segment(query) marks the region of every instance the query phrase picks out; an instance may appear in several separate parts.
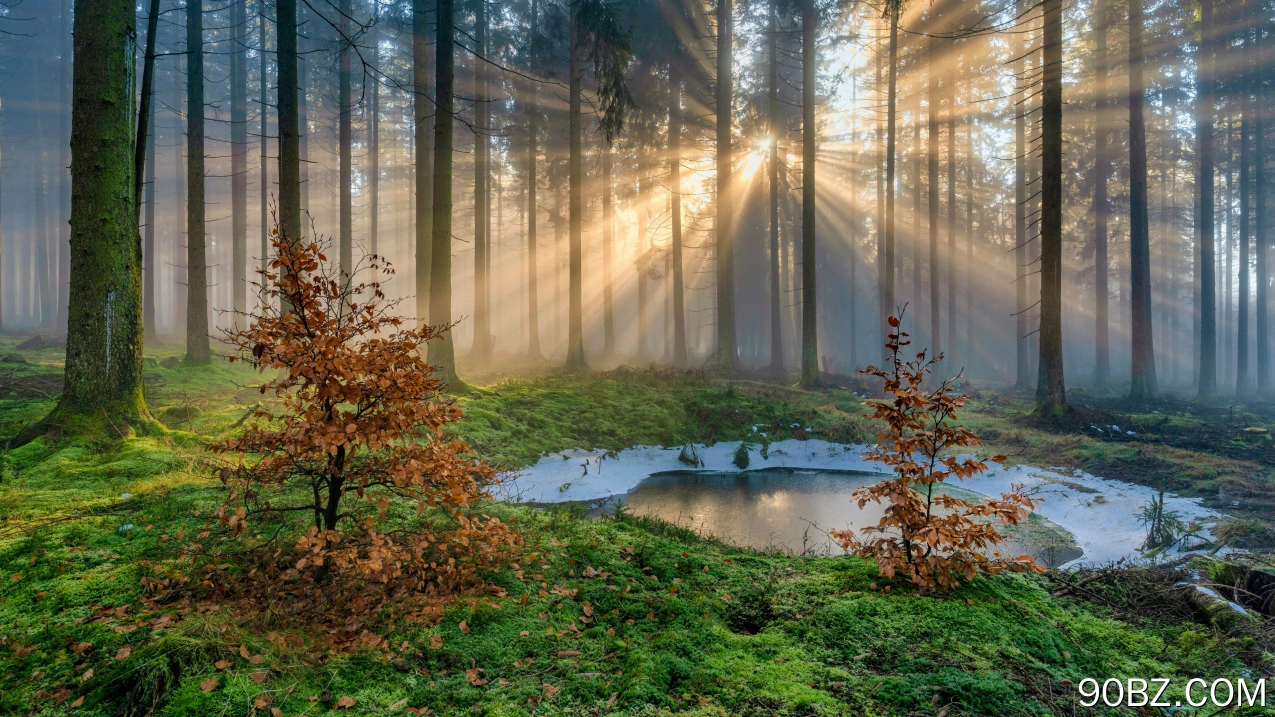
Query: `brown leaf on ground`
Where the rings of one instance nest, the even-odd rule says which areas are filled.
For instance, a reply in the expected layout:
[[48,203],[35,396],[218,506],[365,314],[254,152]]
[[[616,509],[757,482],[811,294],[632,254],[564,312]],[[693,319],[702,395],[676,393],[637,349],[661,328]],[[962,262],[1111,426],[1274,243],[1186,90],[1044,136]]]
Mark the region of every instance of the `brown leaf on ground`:
[[542,685],[542,693],[547,700],[553,697],[559,692],[561,688],[544,682]]
[[264,709],[269,706],[271,699],[267,694],[262,694],[255,697],[253,704],[256,709]]
[[466,678],[472,686],[477,686],[486,685],[488,681],[479,677],[480,668],[472,668],[465,671]]
[[114,659],[118,661],[126,660],[131,655],[132,649],[131,645],[125,643],[117,652]]
[[84,696],[80,696],[69,705],[69,709],[74,709],[79,708],[83,704],[84,700]]
[[227,660],[219,660],[214,663],[215,668],[220,671],[229,668],[233,663]]
[[219,683],[219,678],[214,677],[200,682],[200,687],[201,691],[207,693],[212,691],[218,687]]
[[462,620],[459,624],[458,629],[463,633],[469,634],[470,630],[467,622]]
[[432,650],[437,650],[441,649],[442,645],[442,638],[440,634],[435,634],[430,636],[429,648]]
[[249,659],[251,656],[250,652],[246,646],[242,644],[239,647],[239,652],[240,656],[244,659]]
[[248,677],[258,684],[263,683],[267,676],[267,673],[263,671],[253,671],[255,672],[248,673]]
[[356,702],[354,699],[348,696],[342,696],[338,700],[334,709],[347,709],[355,706]]

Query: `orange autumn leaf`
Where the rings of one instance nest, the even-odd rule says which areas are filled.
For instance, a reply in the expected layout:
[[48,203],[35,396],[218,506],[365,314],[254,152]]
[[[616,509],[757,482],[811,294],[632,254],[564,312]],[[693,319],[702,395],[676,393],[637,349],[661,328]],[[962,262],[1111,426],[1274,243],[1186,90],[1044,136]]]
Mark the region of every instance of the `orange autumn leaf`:
[[199,682],[201,691],[207,693],[213,691],[219,684],[219,679],[215,677]]
[[462,620],[458,625],[458,629],[463,633],[469,633],[470,629],[466,622]]
[[341,696],[338,700],[334,709],[346,709],[354,707],[356,705],[356,701],[352,698],[348,696]]

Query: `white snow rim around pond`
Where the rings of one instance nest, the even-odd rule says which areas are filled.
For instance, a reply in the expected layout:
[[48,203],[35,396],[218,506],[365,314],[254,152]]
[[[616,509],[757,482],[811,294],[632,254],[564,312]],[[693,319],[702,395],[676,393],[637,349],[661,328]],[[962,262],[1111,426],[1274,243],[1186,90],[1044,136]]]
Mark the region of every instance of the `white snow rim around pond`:
[[[1158,493],[1152,488],[1078,472],[1023,466],[1005,467],[993,465],[982,475],[948,483],[987,496],[998,496],[1020,483],[1042,500],[1035,512],[1072,534],[1083,555],[1062,567],[1106,564],[1122,559],[1136,560],[1147,534],[1136,515]],[[695,445],[703,466],[694,467],[678,460],[681,448],[640,446],[609,455],[601,450],[568,450],[543,456],[533,467],[503,475],[504,482],[495,493],[498,499],[514,502],[553,503],[602,500],[624,496],[651,475],[669,472],[739,472],[733,459],[740,442],[723,442],[709,446]],[[762,458],[758,449],[751,450],[749,470],[780,469],[858,471],[886,475],[881,464],[862,458],[867,445],[835,444],[820,440],[784,440],[770,443],[767,458]],[[1184,521],[1196,521],[1219,517],[1219,513],[1203,506],[1198,499],[1165,494],[1165,510],[1176,511]],[[847,512],[857,508],[847,503]]]

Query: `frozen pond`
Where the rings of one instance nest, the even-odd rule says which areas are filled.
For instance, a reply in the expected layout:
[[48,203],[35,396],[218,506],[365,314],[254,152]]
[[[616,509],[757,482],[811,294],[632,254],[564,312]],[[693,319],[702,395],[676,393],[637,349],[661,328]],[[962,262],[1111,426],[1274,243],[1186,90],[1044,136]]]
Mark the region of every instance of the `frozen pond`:
[[[679,448],[637,447],[609,455],[601,451],[572,450],[544,456],[536,465],[506,477],[497,494],[500,499],[540,503],[623,500],[637,513],[654,515],[736,544],[780,548],[790,552],[840,553],[825,534],[829,530],[875,523],[881,507],[870,504],[860,511],[849,496],[856,487],[881,480],[880,465],[862,459],[865,446],[833,444],[817,440],[772,442],[766,459],[753,449],[748,472],[741,473],[732,461],[738,441],[696,447],[703,465],[694,468],[679,460]],[[1156,494],[1151,488],[1076,472],[1020,466],[1005,468],[993,465],[989,471],[970,480],[949,482],[953,489],[995,496],[1021,483],[1043,500],[1027,529],[1016,535],[1007,552],[1049,553],[1058,549],[1058,526],[1068,533],[1081,554],[1063,550],[1054,555],[1060,562],[1097,564],[1137,558],[1145,533],[1135,514]],[[1208,519],[1217,515],[1194,499],[1166,495],[1166,507],[1187,520]]]

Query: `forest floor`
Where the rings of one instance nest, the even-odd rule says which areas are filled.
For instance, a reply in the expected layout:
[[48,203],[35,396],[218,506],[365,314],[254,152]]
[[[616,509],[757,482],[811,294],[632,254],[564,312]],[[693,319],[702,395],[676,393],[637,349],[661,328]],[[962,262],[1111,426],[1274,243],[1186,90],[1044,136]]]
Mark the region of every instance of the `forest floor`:
[[[591,520],[578,508],[485,507],[515,525],[531,550],[520,570],[494,574],[489,593],[466,595],[405,617],[388,610],[371,623],[359,650],[321,631],[167,593],[158,597],[141,583],[161,565],[179,565],[182,536],[196,533],[225,496],[202,445],[231,433],[259,400],[259,375],[226,363],[198,369],[170,366],[179,349],[159,347],[147,364],[146,399],[168,434],[101,443],[43,439],[0,455],[0,714],[319,715],[337,708],[350,715],[441,714],[946,715],[1079,714],[1076,686],[1084,677],[1166,677],[1176,699],[1187,679],[1270,675],[1275,634],[1267,623],[1208,621],[1191,609],[1170,570],[1097,571],[1086,586],[1055,597],[1076,575],[1006,575],[981,579],[950,594],[930,597],[878,576],[874,565],[854,557],[800,558],[724,545],[668,524],[626,514]],[[478,455],[500,469],[517,469],[559,450],[740,440],[757,424],[840,442],[870,441],[876,433],[855,390],[810,391],[759,381],[722,382],[685,374],[622,368],[586,378],[479,376],[459,401],[465,416],[456,429]],[[1220,502],[1260,499],[1270,491],[1266,443],[1243,427],[1269,427],[1257,413],[1208,414],[1096,401],[1065,425],[1035,423],[1023,398],[984,390],[963,417],[996,450],[1024,463],[1073,467],[1195,494]],[[60,389],[61,349],[15,350],[22,338],[0,337],[0,437],[49,411]],[[1098,416],[1123,432],[1089,429]],[[1255,519],[1244,541],[1268,527]]]

